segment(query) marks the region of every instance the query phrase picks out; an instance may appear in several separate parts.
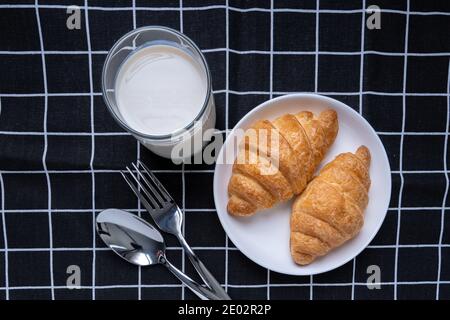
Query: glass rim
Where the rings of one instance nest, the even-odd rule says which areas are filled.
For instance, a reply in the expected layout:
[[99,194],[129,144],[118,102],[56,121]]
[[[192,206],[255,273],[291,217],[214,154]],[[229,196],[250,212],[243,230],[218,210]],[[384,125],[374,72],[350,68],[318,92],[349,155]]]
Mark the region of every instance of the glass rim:
[[[182,33],[172,28],[161,26],[145,26],[132,30],[125,34],[118,40],[114,44],[109,51],[103,65],[102,74],[102,93],[103,99],[109,111],[120,126],[127,131],[140,138],[158,141],[166,140],[178,136],[187,130],[190,130],[194,125],[204,114],[208,106],[212,92],[211,77],[209,67],[203,54],[196,44],[188,37]],[[202,108],[191,122],[185,126],[176,130],[170,134],[158,135],[145,134],[132,128],[123,120],[119,117],[110,105],[110,100],[107,95],[106,88],[106,71],[115,50],[120,44],[131,36],[147,30],[165,31],[176,35],[188,43],[200,57],[201,61],[206,73],[207,89],[205,99]]]

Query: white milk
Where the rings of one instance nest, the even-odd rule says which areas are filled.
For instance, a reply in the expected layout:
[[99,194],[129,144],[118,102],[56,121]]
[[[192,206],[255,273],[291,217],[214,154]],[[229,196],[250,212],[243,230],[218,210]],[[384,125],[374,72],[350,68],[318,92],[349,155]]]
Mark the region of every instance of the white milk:
[[167,45],[152,45],[138,50],[125,61],[121,67],[116,80],[115,93],[119,111],[128,125],[138,132],[151,135],[165,135],[170,134],[189,125],[199,113],[205,101],[207,93],[207,79],[206,74],[199,63],[187,53],[175,47]]

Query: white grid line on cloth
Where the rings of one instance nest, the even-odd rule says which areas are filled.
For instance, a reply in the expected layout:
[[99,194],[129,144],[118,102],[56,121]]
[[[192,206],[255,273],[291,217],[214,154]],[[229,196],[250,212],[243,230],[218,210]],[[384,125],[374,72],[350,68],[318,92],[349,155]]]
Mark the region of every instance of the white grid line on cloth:
[[[380,9],[380,13],[389,13],[419,15],[429,16],[430,15],[438,15],[449,16],[450,12],[436,11],[408,11],[393,9]],[[94,11],[130,11],[134,9],[131,7],[119,7],[97,6],[89,6],[88,9]],[[360,13],[364,10],[358,9],[320,9],[321,13],[340,14],[347,14]],[[188,7],[184,7],[183,10],[188,11],[207,10],[226,9],[226,5],[207,5],[209,6]],[[135,7],[135,10],[140,11],[178,11],[178,7],[147,7],[141,6],[139,7]],[[315,9],[306,9],[284,8],[275,8],[273,12],[298,13],[315,13]],[[242,8],[229,6],[230,10],[238,12],[270,12],[270,9],[252,7],[254,8]],[[34,5],[20,4],[13,5],[9,4],[4,5],[0,5],[0,9],[19,9],[34,8]],[[42,4],[37,7],[48,9],[67,9],[70,5],[52,5]]]
[[440,132],[425,132],[427,131],[421,132],[381,132],[377,131],[379,132],[375,132],[379,135],[448,135],[449,133],[444,131]]
[[[438,265],[437,277],[436,296],[436,300],[439,300],[440,292],[441,266],[442,268],[442,244],[444,232],[445,220],[445,211],[446,201],[449,189],[449,178],[447,170],[447,161],[448,139],[448,135],[446,135],[444,141],[443,160],[444,172],[445,170],[446,186],[445,191],[442,202],[441,219],[440,224],[441,222],[441,227],[439,237]],[[446,131],[449,132],[450,118],[450,97],[447,100],[447,106]],[[449,60],[448,68],[447,89],[450,94],[450,58]]]
[[[0,171],[0,183],[1,195],[0,193],[1,199],[1,207],[2,229],[3,233],[4,251],[3,249],[4,254],[4,258],[5,284],[5,296],[6,300],[9,300],[9,274],[8,270],[9,266],[8,253],[8,247],[7,230],[6,225],[5,202],[5,194],[3,178],[3,177]],[[1,110],[1,100],[0,102],[0,112]]]
[[95,201],[95,184],[94,159],[95,155],[94,114],[94,98],[92,94],[93,92],[93,83],[92,60],[92,55],[90,54],[91,48],[90,32],[89,21],[89,13],[87,0],[84,0],[84,10],[86,33],[87,48],[89,53],[88,57],[89,69],[89,79],[90,101],[90,113],[91,135],[91,149],[90,168],[91,174],[92,202],[92,233],[93,237],[92,242],[92,287],[92,299],[95,300],[96,298],[95,288],[96,276],[96,228]]
[[[186,205],[185,196],[186,192],[185,175],[184,168],[185,166],[183,162],[182,164],[182,176],[181,174],[182,180],[182,211],[183,215],[182,224],[182,232],[183,238],[185,235],[186,215]],[[182,272],[185,273],[185,267],[186,263],[185,258],[185,252],[184,248],[181,248],[182,252]],[[184,283],[182,285],[181,299],[185,301],[185,295],[186,287]]]
[[[363,91],[362,94],[367,94],[387,96],[404,96],[402,95],[411,96],[441,96],[446,97],[450,95],[446,92],[438,93],[426,93],[418,92],[414,93],[414,92],[408,93],[410,92],[404,93],[406,94],[395,92],[368,91]],[[268,95],[271,93],[267,91],[242,91],[228,90],[232,93],[238,95],[253,95],[251,94],[260,95]],[[319,91],[315,93],[323,95],[353,95],[360,96],[360,91],[348,92],[343,92],[345,91],[337,92],[331,92]],[[278,95],[299,93],[303,91],[274,91],[273,94]],[[213,93],[221,93],[221,90],[216,91]]]
[[225,64],[225,69],[226,67],[225,74],[225,121],[226,135],[228,135],[229,125],[229,95],[230,91],[229,86],[229,55],[230,51],[229,36],[229,9],[228,0],[226,0],[226,6],[227,6],[225,14],[225,30],[226,36],[225,38],[226,42],[225,55],[226,53]]
[[126,132],[107,132],[101,133],[79,132],[50,132],[44,133],[46,132],[37,132],[15,131],[2,131],[1,130],[0,135],[17,135],[38,136],[46,135],[49,136],[103,136],[132,136],[130,133]]
[[[46,211],[42,209],[5,209],[6,214],[7,213],[33,213]],[[51,209],[51,211],[56,213],[60,212],[62,213],[67,212],[65,213],[76,212],[82,213],[85,212],[91,212],[92,209],[60,209],[55,208]],[[216,209],[212,209],[198,208],[199,209],[186,208],[185,211],[188,212],[216,212]],[[135,208],[126,208],[128,209],[123,209],[121,210],[137,212],[139,210]],[[96,208],[95,210],[96,212],[100,212],[106,209],[108,208],[106,208],[100,209],[102,208]]]
[[320,0],[316,0],[315,18],[316,16],[315,22],[316,26],[315,31],[315,51],[311,53],[315,55],[315,69],[314,88],[314,92],[317,93],[318,91],[318,69],[319,49],[319,12]]
[[179,20],[180,26],[180,32],[184,33],[183,32],[183,24],[184,26],[183,19],[183,12],[184,8],[183,4],[183,0],[179,0],[179,16],[180,22]]
[[[47,93],[49,94],[41,93],[0,93],[0,97],[46,97],[44,96],[52,97],[56,97],[75,96],[73,97],[82,96],[90,96],[90,93],[82,92],[77,93]],[[386,96],[438,96],[447,97],[450,95],[447,93],[404,93],[391,92],[369,91],[363,91],[362,94],[366,94]],[[267,91],[238,91],[229,89],[228,92],[233,94],[240,95],[268,95],[271,93]],[[325,95],[348,96],[359,96],[361,92],[328,92],[318,91],[317,94]],[[301,93],[301,91],[274,91],[273,94],[278,95]],[[228,91],[224,89],[222,90],[214,90],[214,94],[226,93]],[[96,96],[100,96],[103,94],[100,92],[94,92],[93,95]]]
[[[365,15],[366,1],[362,0],[362,6],[363,10],[361,14],[361,38],[360,40],[361,44],[361,49],[359,53],[360,57],[360,77],[359,88],[360,92],[359,97],[359,112],[362,116],[363,112],[363,86],[364,80],[363,82],[364,75],[363,71],[364,67],[364,57],[365,53],[364,49],[365,27]],[[352,295],[353,297],[353,292]]]
[[[398,201],[398,207],[399,207],[397,220],[396,241],[395,257],[394,272],[394,300],[397,300],[397,291],[398,269],[399,250],[398,246],[400,241],[401,219],[401,213],[403,189],[404,185],[403,166],[403,154],[404,136],[403,134],[405,130],[406,120],[406,96],[404,95],[406,91],[407,79],[407,58],[406,54],[408,51],[409,27],[409,14],[406,15],[405,37],[404,50],[405,52],[403,68],[403,81],[402,114],[402,123],[401,130],[402,134],[400,137],[399,164],[400,178],[400,183]],[[409,11],[411,1],[407,0],[407,11]]]
[[[353,283],[347,282],[323,283],[317,282],[313,284],[316,287],[349,287]],[[306,287],[310,285],[309,283],[271,283],[270,287],[276,288],[293,287]],[[17,286],[13,287],[9,287],[9,290],[47,290],[52,287],[47,286]],[[183,284],[172,284],[142,284],[142,288],[164,288],[168,287],[175,288],[181,288]],[[124,284],[120,285],[99,285],[94,288],[98,289],[132,288],[137,288],[137,285],[133,284]],[[436,285],[437,281],[407,281],[403,282],[398,282],[399,285],[406,285],[410,286],[419,285]],[[229,284],[229,287],[234,288],[265,288],[267,284]],[[380,282],[372,283],[371,281],[370,285],[394,286],[396,282]],[[367,283],[363,282],[356,282],[355,286],[367,286]],[[66,286],[54,286],[53,289],[63,289],[68,290]],[[92,286],[85,286],[81,285],[79,289],[92,289]],[[441,284],[450,284],[450,281],[442,281]],[[0,287],[0,290],[4,290],[4,287]]]
[[[226,51],[225,68],[226,66],[225,75],[225,83],[226,87],[225,100],[225,134],[228,138],[229,128],[229,51],[229,8],[229,2],[230,1],[226,0],[225,24],[226,40]],[[228,276],[229,246],[229,239],[227,234],[225,231],[225,248],[226,246],[225,255],[225,266],[224,270],[225,274],[225,291],[228,292]]]
[[[366,1],[362,0],[362,7],[363,11],[361,14],[361,31],[360,46],[361,50],[360,55],[360,77],[359,88],[360,92],[359,99],[359,112],[362,117],[363,115],[363,96],[362,92],[363,92],[364,64],[364,47],[365,29],[365,25]],[[356,267],[357,257],[353,258],[352,271],[352,284],[353,282],[351,293],[351,300],[354,300],[355,296],[355,286],[354,286],[356,274]]]
[[[0,193],[1,201],[0,206],[2,222],[2,227],[4,247],[4,260],[5,284],[5,299],[9,301],[9,289],[8,291],[9,283],[9,276],[8,269],[9,265],[8,258],[8,247],[7,230],[6,226],[5,203],[5,193],[4,188],[3,177],[0,170]],[[0,101],[0,116],[1,114],[1,102],[1,98]]]
[[[228,51],[239,55],[259,54],[264,55],[274,54],[272,55],[327,55],[350,56],[359,56],[361,53],[369,55],[376,55],[387,56],[402,57],[406,54],[398,52],[390,52],[373,50],[353,51],[320,51],[322,50],[314,51],[278,51],[274,50],[274,52],[262,50],[240,50],[229,48]],[[61,51],[55,50],[50,51],[44,51],[44,55],[88,55],[90,52],[81,50],[74,51],[66,50]],[[407,56],[424,57],[433,57],[450,56],[450,52],[444,52],[416,53],[412,52],[407,54]],[[0,51],[0,55],[39,55],[42,53],[36,50],[26,51],[16,50],[18,51]],[[226,52],[228,48],[212,48],[210,49],[201,49],[202,53]],[[100,55],[107,55],[108,51],[100,50],[92,51],[91,54]]]
[[[400,244],[397,246],[396,244],[386,245],[370,245],[365,248],[370,249],[387,249],[406,248],[414,249],[419,248],[434,248],[438,249],[440,247],[446,248],[450,248],[450,243],[448,244]],[[9,247],[7,252],[49,252],[51,248],[13,248]],[[220,246],[212,247],[197,246],[193,246],[192,249],[195,250],[201,250],[205,251],[212,250],[223,250],[240,251],[237,247],[225,247]],[[55,252],[62,251],[91,251],[94,249],[90,247],[55,247],[51,249]],[[182,247],[178,246],[168,246],[165,250],[182,250]],[[96,247],[94,251],[110,251],[109,247]],[[6,249],[0,249],[0,252],[6,252]]]
[[[185,165],[183,162],[181,166],[182,188],[182,211],[183,215],[182,224],[182,233],[183,237],[185,236],[186,216],[186,211],[185,213],[186,205],[185,197],[186,195],[185,172]],[[179,28],[181,33],[185,32],[184,31],[183,16],[183,11],[184,9],[183,4],[183,0],[179,0],[179,9],[178,7],[179,12],[180,24]],[[186,250],[182,249],[182,272],[185,273],[186,263],[185,251]],[[181,299],[185,301],[186,291],[186,287],[184,283],[182,283]]]
[[49,265],[51,292],[51,297],[53,301],[55,298],[54,290],[53,255],[53,239],[52,220],[51,203],[52,199],[51,194],[51,186],[50,177],[47,168],[46,159],[48,147],[47,126],[48,102],[48,97],[47,95],[48,91],[47,76],[45,55],[43,54],[44,50],[44,43],[39,11],[38,4],[38,0],[35,0],[35,11],[39,36],[40,47],[42,51],[41,58],[43,77],[44,90],[45,94],[44,101],[44,121],[43,125],[44,135],[44,148],[42,158],[42,163],[45,173],[46,177],[48,194],[47,198],[48,214],[49,239],[50,249],[49,256],[50,258]]

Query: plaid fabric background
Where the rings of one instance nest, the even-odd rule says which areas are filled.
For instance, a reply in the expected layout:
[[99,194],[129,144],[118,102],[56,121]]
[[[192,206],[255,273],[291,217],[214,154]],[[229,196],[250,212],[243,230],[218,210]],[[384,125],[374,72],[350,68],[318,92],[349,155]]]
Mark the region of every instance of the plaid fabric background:
[[[185,211],[186,219],[184,230],[187,240],[233,298],[256,299],[450,299],[450,217],[447,198],[449,186],[448,164],[450,19],[450,2],[410,0],[311,1],[265,0],[252,1],[220,0],[111,1],[42,0],[38,1],[0,1],[0,196],[1,200],[0,257],[0,299],[108,299],[186,299],[195,297],[162,267],[137,268],[125,262],[106,249],[95,234],[95,215],[104,208],[115,207],[145,213],[117,171],[139,157],[152,168]],[[227,238],[215,213],[212,190],[213,166],[199,165],[177,166],[150,153],[116,125],[102,101],[100,77],[107,51],[120,36],[134,28],[147,25],[162,25],[180,30],[193,39],[204,52],[212,72],[218,118],[217,129],[230,129],[248,111],[269,98],[292,92],[315,92],[341,100],[360,112],[372,125],[381,137],[390,158],[393,186],[390,208],[383,226],[369,247],[354,260],[333,271],[312,277],[295,277],[269,272],[244,257]],[[167,235],[169,259],[192,276],[193,270],[174,239]],[[369,30],[364,26],[368,15],[364,9],[373,4],[381,8],[381,30]],[[67,30],[67,5],[80,5],[82,19],[81,30]],[[381,267],[381,290],[370,290],[366,287],[367,267],[375,264]],[[70,290],[65,287],[69,265],[80,265],[82,289]]]

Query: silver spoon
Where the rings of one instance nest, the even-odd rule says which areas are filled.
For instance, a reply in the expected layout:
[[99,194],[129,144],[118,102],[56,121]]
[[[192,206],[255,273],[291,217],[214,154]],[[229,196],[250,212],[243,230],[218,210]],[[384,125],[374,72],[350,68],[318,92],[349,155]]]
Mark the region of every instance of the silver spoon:
[[97,232],[101,238],[114,252],[127,261],[136,265],[143,266],[162,264],[168,269],[183,283],[202,299],[207,300],[221,300],[214,293],[197,283],[170,263],[165,256],[165,242],[160,232],[144,220],[128,212],[116,209],[108,209],[103,211],[97,216],[96,223]]

